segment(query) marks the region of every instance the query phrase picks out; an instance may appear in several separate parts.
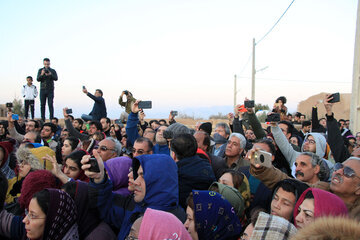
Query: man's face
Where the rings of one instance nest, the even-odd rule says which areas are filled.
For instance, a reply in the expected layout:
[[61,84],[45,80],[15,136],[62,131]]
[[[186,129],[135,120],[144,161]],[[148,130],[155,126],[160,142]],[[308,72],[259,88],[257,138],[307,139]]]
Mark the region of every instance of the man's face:
[[100,141],[98,146],[97,151],[101,157],[103,161],[106,161],[117,156],[117,154],[115,150],[115,144],[114,142],[110,140],[104,139],[105,140]]
[[134,201],[138,203],[142,201],[143,201],[144,198],[146,194],[146,184],[144,179],[144,175],[142,166],[140,166],[137,172],[138,176],[135,180],[134,183]]
[[319,121],[320,125],[322,125],[325,129],[326,127],[326,119],[322,119]]
[[64,142],[65,139],[69,137],[69,132],[67,131],[62,131],[61,133],[61,137],[60,135],[62,141]]
[[110,125],[109,122],[108,124],[106,118],[102,118],[100,121],[100,122],[102,125],[103,130],[105,131],[109,129]]
[[154,122],[151,123],[151,127],[154,131],[155,130],[160,126],[158,123]]
[[50,61],[43,61],[43,64],[45,68],[49,68],[50,66]]
[[0,135],[4,135],[6,131],[4,125],[0,125]]
[[97,128],[95,124],[91,124],[88,131],[89,135],[93,135],[94,133],[99,131],[100,132]]
[[30,121],[26,123],[25,132],[28,132],[36,130],[35,129],[35,122],[31,121]]
[[303,128],[303,132],[306,133],[310,132],[311,128],[311,124],[310,126],[304,126]]
[[240,139],[236,138],[238,137],[232,136],[228,141],[225,152],[225,156],[230,157],[240,156],[240,155],[243,150],[244,149],[240,148]]
[[284,190],[284,189],[280,187],[274,194],[273,198],[271,202],[271,215],[279,216],[284,218],[290,221],[292,217],[293,211],[296,201],[295,195],[291,192],[288,192]]
[[73,127],[77,129],[80,129],[80,125],[78,121],[79,120],[74,120],[72,123]]
[[207,151],[208,146],[203,144],[205,143],[204,142],[205,136],[203,132],[197,131],[199,132],[195,132],[194,136],[197,142],[198,146],[198,148],[202,149],[204,152],[208,152]]
[[245,135],[246,139],[251,140],[255,140],[256,138],[255,134],[254,133],[251,129],[247,129],[249,130],[246,130]]
[[347,120],[345,123],[345,127],[349,129],[350,123],[351,122]]
[[314,167],[312,166],[311,161],[311,157],[309,156],[303,155],[299,155],[296,159],[295,164],[296,168],[296,172],[295,175],[297,179],[304,182],[313,183],[319,180],[317,176],[320,170],[320,168],[318,165]]
[[136,141],[135,142],[133,148],[133,157],[134,157],[146,154],[152,154],[152,149],[149,149],[147,142],[140,142],[140,143]]
[[226,134],[225,129],[224,127],[219,126],[215,129],[215,133],[217,133],[223,137],[225,138],[229,138],[227,137],[230,135]]
[[340,123],[340,129],[342,130],[344,128],[345,124],[345,122],[343,121],[338,122]]
[[168,142],[167,141],[163,136],[163,132],[167,129],[167,126],[160,126],[157,131],[156,134],[156,143],[158,143],[160,145],[164,145]]
[[340,196],[347,197],[357,195],[355,196],[360,196],[360,177],[355,177],[360,175],[360,160],[351,159],[346,161],[343,164],[344,167],[349,167],[354,171],[356,176],[348,177],[344,176],[344,168],[342,168],[338,170],[333,172],[330,187],[331,192],[332,192],[340,197]]
[[52,134],[51,127],[49,126],[44,126],[43,129],[42,129],[40,134],[41,138],[46,139],[50,139],[54,134],[53,132]]
[[148,131],[146,132],[144,132],[143,137],[147,138],[151,141],[153,142],[155,138],[156,133],[155,133],[151,131],[152,132]]
[[303,146],[304,152],[311,152],[316,153],[316,142],[313,136],[309,135],[308,136],[304,141]]
[[29,132],[25,134],[23,139],[23,143],[24,142],[34,143],[36,139],[36,134],[33,132]]
[[95,91],[95,94],[93,94],[97,97],[101,97],[101,93],[99,91]]
[[292,134],[288,133],[288,125],[281,123],[277,126],[279,126],[281,130],[288,140],[290,139],[291,135]]
[[32,85],[33,80],[31,78],[27,78],[27,81],[28,85]]
[[57,126],[57,121],[54,119],[52,119],[51,122],[52,123]]

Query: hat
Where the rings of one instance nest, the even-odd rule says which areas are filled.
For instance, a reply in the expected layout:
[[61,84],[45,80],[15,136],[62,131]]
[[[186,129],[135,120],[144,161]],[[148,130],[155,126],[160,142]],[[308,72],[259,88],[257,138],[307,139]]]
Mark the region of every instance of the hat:
[[0,165],[0,168],[5,164],[7,160],[9,155],[13,150],[13,144],[11,142],[7,141],[2,141],[4,142],[0,142],[0,146],[4,151],[4,158]]
[[173,124],[172,124],[164,131],[163,135],[165,139],[171,139],[175,137],[176,135],[184,133],[190,134],[190,132],[189,128],[184,125],[180,123],[175,123]]
[[31,167],[31,169],[36,170],[43,169],[43,167],[38,159],[35,155],[31,153],[30,149],[29,149],[25,147],[21,147],[17,150],[16,155],[17,161],[19,164],[23,162],[24,162],[28,163]]
[[48,161],[44,162],[43,157],[47,156],[45,155],[51,155],[49,156],[55,157],[56,155],[54,151],[50,148],[46,146],[42,146],[44,147],[41,147],[30,149],[30,152],[37,157],[43,169],[51,170],[52,168],[52,163]]
[[212,130],[212,123],[210,122],[206,122],[202,124],[201,124],[199,128],[199,130],[202,130],[206,132],[210,137]]

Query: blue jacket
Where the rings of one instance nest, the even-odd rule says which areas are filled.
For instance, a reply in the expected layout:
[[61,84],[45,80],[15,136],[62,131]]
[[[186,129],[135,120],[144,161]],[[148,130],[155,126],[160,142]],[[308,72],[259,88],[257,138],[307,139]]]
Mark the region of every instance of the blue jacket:
[[90,93],[89,93],[86,95],[95,101],[92,111],[88,114],[92,116],[95,121],[100,121],[101,118],[107,117],[107,113],[106,108],[105,101],[103,97],[97,97],[93,95]]
[[181,159],[177,163],[178,168],[179,184],[179,197],[180,205],[186,210],[186,200],[190,192],[195,189],[198,190],[208,190],[211,184],[216,181],[213,170],[208,160],[203,159],[197,155],[190,157]]
[[156,154],[165,154],[170,156],[170,151],[168,145],[162,145],[156,144],[153,148],[153,153]]
[[127,146],[133,146],[136,139],[140,137],[140,136],[137,129],[137,125],[139,121],[138,114],[136,114],[132,112],[129,113],[131,114],[129,114],[126,126],[127,142]]
[[140,213],[144,213],[148,207],[159,210],[167,211],[172,213],[184,222],[186,217],[183,209],[178,204],[179,197],[177,167],[174,161],[170,156],[160,154],[158,155],[142,155],[135,158],[133,162],[133,167],[138,163],[142,166],[143,170],[146,187],[146,194],[142,202],[136,203],[131,195],[127,197],[118,194],[112,193],[112,182],[106,176],[102,183],[96,185],[94,182],[90,182],[90,194],[97,198],[97,207],[100,213],[100,217],[109,224],[114,226],[120,230],[118,237],[118,239],[124,239],[128,234],[132,225],[136,218],[134,217]]

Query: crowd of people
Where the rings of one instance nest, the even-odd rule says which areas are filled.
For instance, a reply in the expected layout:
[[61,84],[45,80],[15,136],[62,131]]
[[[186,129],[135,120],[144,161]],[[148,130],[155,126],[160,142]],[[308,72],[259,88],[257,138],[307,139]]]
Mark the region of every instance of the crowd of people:
[[[63,109],[64,127],[60,125],[50,106],[50,121],[45,122],[45,106],[41,105],[41,120],[35,120],[32,108],[31,119],[15,120],[10,108],[6,121],[0,122],[0,239],[190,239],[360,239],[360,133],[352,134],[347,120],[336,120],[332,111],[331,94],[322,101],[327,113],[323,118],[318,118],[317,105],[313,106],[310,121],[299,112],[292,116],[287,110],[285,97],[278,98],[270,115],[279,116],[279,121],[273,119],[265,129],[255,114],[254,109],[236,106],[228,121],[220,122],[213,127],[212,122],[198,122],[194,129],[177,122],[172,112],[167,119],[146,121],[144,110],[138,107],[140,102],[127,90],[122,92],[119,102],[125,109],[121,121],[114,121],[108,118],[102,90],[98,89],[91,95],[84,85],[83,92],[95,102],[91,113],[75,119],[67,107]],[[49,68],[50,60],[44,59],[45,68],[39,70],[38,80],[44,78],[40,92],[52,103],[54,85],[48,83],[58,79],[55,70]],[[28,84],[24,88],[24,95],[36,97],[32,79],[28,77]],[[33,102],[26,98],[27,110]]]

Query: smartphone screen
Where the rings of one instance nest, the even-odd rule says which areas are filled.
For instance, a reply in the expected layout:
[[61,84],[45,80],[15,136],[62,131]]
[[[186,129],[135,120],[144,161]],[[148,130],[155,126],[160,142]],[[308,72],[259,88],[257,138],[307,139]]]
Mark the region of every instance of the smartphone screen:
[[140,103],[139,101],[138,107],[142,109],[151,109],[152,107],[152,101],[141,101]]

